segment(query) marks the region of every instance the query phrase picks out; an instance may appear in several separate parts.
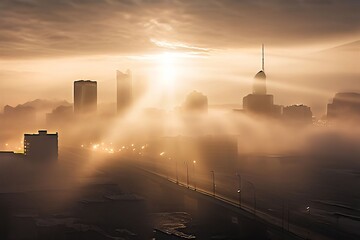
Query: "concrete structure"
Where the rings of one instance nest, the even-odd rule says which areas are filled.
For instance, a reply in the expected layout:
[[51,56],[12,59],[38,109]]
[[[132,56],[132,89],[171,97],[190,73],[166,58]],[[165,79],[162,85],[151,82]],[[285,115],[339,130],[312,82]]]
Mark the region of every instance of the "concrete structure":
[[266,75],[264,71],[265,70],[261,70],[255,75],[254,80],[253,90],[253,94],[258,95],[266,95],[267,92],[266,87]]
[[119,114],[124,114],[131,107],[132,103],[132,78],[131,71],[127,69],[126,73],[120,72],[122,71],[117,71],[117,113]]
[[24,155],[21,153],[16,153],[12,151],[0,151],[0,159],[1,161],[6,160],[12,161],[15,160],[23,159]]
[[46,116],[46,120],[47,124],[55,124],[68,122],[72,120],[73,118],[73,107],[71,106],[60,106],[54,109],[53,109],[51,113],[47,113]]
[[17,105],[19,106],[14,107],[7,105],[5,107],[4,105],[4,110],[3,117],[5,122],[9,124],[20,124],[23,126],[28,126],[32,124],[36,123],[36,111],[33,107],[27,106]]
[[360,117],[360,93],[345,92],[343,93],[337,93],[334,97],[333,102],[327,105],[327,115],[328,119],[344,118],[353,117]]
[[310,108],[310,107],[300,104],[302,105],[294,105],[288,106],[283,108],[283,116],[284,120],[295,123],[312,123],[312,112]]
[[96,81],[84,80],[74,81],[74,112],[77,114],[88,114],[95,113],[97,109],[97,83]]
[[274,111],[273,95],[267,95],[249,94],[243,98],[243,107],[246,112],[258,114],[269,115],[273,115]]
[[208,97],[203,94],[199,92],[195,91],[194,91],[187,95],[187,96],[183,105],[183,110],[189,112],[201,112],[206,113],[208,110]]
[[58,133],[52,134],[48,134],[46,130],[39,130],[37,134],[24,134],[24,154],[27,158],[31,160],[42,161],[53,161],[58,159]]

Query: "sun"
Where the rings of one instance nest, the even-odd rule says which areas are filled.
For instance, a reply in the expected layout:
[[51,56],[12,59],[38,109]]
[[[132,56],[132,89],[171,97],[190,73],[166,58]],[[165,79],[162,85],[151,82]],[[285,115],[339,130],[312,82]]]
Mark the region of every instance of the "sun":
[[160,55],[160,64],[161,80],[161,84],[163,88],[163,90],[172,92],[173,91],[174,91],[176,80],[177,70],[176,63],[177,57],[175,53],[167,52],[165,52]]
[[157,58],[158,78],[157,83],[158,81],[156,92],[160,93],[162,105],[165,109],[170,109],[174,106],[175,102],[175,96],[177,85],[176,87],[177,80],[176,80],[178,72],[178,57],[176,53],[169,52],[165,52],[158,55]]

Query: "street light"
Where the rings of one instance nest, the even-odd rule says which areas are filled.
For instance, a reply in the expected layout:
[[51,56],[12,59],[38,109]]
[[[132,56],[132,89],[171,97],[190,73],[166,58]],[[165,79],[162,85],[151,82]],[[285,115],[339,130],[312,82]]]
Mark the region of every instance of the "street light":
[[195,192],[197,189],[196,184],[196,180],[195,167],[196,162],[194,159],[193,164],[194,178],[194,188]]
[[240,209],[241,207],[241,189],[242,191],[241,186],[241,177],[239,173],[236,174],[238,178],[238,191],[237,189],[238,195],[238,202]]
[[215,177],[215,173],[212,169],[211,173],[212,173],[213,187],[213,196],[215,197],[216,196],[216,192]]
[[189,174],[188,165],[188,161],[186,161],[184,162],[186,166],[187,180],[187,188],[189,188]]
[[178,168],[177,161],[175,158],[176,175],[176,184],[179,184],[178,177]]
[[310,210],[310,206],[306,207],[306,212],[308,213],[309,219],[308,221],[309,223],[308,235],[306,239],[310,239],[310,218],[311,214]]
[[249,181],[246,182],[248,182],[251,187],[252,185],[253,190],[253,194],[254,208],[254,213],[256,216],[256,191],[255,187],[253,183]]
[[[166,166],[164,172],[167,176],[168,181],[169,179],[169,174],[170,176],[169,171],[169,169],[167,172],[166,168]],[[160,157],[166,157],[166,155],[169,155],[165,153],[167,152],[162,152],[158,155],[160,155]],[[172,158],[168,157],[168,161],[169,160]],[[167,159],[165,158],[164,158],[165,160]],[[166,165],[166,162],[165,163]]]

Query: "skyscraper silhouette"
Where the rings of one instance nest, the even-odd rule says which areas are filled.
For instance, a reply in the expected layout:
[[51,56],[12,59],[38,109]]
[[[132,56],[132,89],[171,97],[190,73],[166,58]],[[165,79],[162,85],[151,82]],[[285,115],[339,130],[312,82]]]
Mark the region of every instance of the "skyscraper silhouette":
[[260,114],[270,116],[272,116],[276,114],[273,97],[273,95],[267,94],[266,83],[266,75],[264,69],[264,45],[262,45],[262,69],[255,75],[254,80],[253,90],[253,94],[249,94],[243,98],[243,106],[244,110],[250,113]]
[[264,43],[262,46],[262,70],[257,73],[254,78],[253,93],[253,94],[262,95],[266,95],[267,91],[266,90],[266,76],[264,68]]
[[77,114],[84,114],[95,113],[97,109],[97,83],[96,81],[84,80],[74,81],[74,112]]
[[124,114],[130,107],[132,103],[132,78],[131,71],[127,69],[126,73],[120,72],[122,71],[117,71],[117,113],[120,114]]

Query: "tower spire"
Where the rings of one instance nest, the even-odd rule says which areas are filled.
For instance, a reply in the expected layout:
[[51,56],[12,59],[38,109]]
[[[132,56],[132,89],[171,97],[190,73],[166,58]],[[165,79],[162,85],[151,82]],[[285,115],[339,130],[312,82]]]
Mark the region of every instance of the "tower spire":
[[264,71],[264,44],[262,44],[262,71]]

